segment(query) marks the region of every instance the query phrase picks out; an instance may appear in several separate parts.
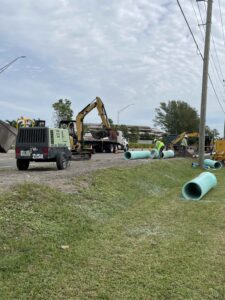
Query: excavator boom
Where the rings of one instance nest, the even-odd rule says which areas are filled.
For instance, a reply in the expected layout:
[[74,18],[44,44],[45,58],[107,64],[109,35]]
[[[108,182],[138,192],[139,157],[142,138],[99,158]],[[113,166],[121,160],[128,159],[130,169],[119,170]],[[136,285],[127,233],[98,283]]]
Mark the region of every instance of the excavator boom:
[[83,139],[83,120],[87,114],[93,110],[95,108],[97,108],[99,116],[101,117],[102,122],[103,126],[107,129],[109,129],[111,128],[107,115],[104,105],[100,97],[97,97],[83,109],[77,114],[76,119],[76,124],[78,143],[80,143]]

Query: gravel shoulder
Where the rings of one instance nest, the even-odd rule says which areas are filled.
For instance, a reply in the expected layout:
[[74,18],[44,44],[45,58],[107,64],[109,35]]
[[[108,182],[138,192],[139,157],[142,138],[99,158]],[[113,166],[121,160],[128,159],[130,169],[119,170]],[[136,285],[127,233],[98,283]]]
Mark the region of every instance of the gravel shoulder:
[[11,189],[15,185],[27,182],[49,185],[62,191],[69,193],[73,192],[74,186],[72,183],[72,178],[90,173],[96,170],[108,168],[113,167],[130,167],[138,165],[152,162],[153,161],[148,159],[134,160],[124,160],[124,153],[111,154],[107,153],[98,154],[94,154],[90,160],[82,161],[74,161],[70,162],[70,166],[66,170],[58,171],[55,163],[32,163],[27,171],[18,171],[16,167],[16,161],[14,157],[14,153],[12,151],[11,153],[3,154],[0,153],[0,193]]

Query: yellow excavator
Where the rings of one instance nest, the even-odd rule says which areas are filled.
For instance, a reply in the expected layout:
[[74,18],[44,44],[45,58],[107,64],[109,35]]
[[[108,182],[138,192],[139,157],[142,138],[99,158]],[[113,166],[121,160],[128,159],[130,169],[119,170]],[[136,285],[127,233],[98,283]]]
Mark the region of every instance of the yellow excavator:
[[[170,141],[167,145],[167,148],[172,149],[179,152],[180,148],[179,144],[185,136],[188,138],[199,138],[199,132],[184,132],[173,138]],[[210,151],[210,150],[212,147],[212,139],[208,136],[206,136],[205,139],[205,151]]]
[[[71,147],[72,151],[77,152],[89,151],[93,152],[115,152],[119,149],[124,150],[124,151],[128,149],[128,142],[123,136],[121,131],[116,131],[111,128],[108,117],[106,112],[105,107],[100,97],[96,97],[96,98],[81,110],[77,115],[75,120],[62,120],[59,125],[60,128],[64,128],[67,127],[69,131],[71,143]],[[91,111],[96,108],[101,119],[103,128],[102,132],[100,132],[103,136],[99,137],[97,132],[93,133],[97,136],[88,140],[84,140],[84,119],[87,114],[91,112]]]
[[86,115],[91,112],[94,108],[97,108],[100,118],[101,116],[102,123],[104,128],[109,129],[111,128],[108,119],[104,105],[100,97],[96,97],[93,101],[83,108],[77,115],[75,120],[64,120],[60,121],[59,126],[60,128],[64,128],[67,127],[69,131],[71,143],[71,148],[75,150],[80,149],[83,143],[84,129],[84,125],[83,121]]

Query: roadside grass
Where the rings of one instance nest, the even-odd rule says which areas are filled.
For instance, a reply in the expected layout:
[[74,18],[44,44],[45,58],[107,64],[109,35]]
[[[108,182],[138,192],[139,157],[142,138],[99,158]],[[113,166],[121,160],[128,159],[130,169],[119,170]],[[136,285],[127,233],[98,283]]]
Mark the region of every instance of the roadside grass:
[[26,184],[17,186],[9,193],[0,195],[0,299],[225,299],[225,179],[225,169],[214,171],[219,184],[200,201],[184,201],[181,196],[181,189],[184,183],[198,175],[202,170],[192,168],[190,159],[160,160],[144,165],[128,168],[114,168],[98,171],[86,176],[73,178],[71,184],[76,186],[77,193],[65,194],[45,186]]

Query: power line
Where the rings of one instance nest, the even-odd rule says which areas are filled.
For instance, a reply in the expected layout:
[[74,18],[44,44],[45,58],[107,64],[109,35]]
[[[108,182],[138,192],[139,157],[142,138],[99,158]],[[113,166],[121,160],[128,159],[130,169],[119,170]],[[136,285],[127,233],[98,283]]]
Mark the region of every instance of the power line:
[[[193,0],[190,0],[195,16],[197,23],[197,24],[199,27],[199,28],[203,42],[204,44],[204,32],[203,34],[202,30],[197,14],[195,8],[193,4]],[[213,64],[211,63],[214,68],[212,68],[213,72],[215,68],[216,72],[216,73],[219,79],[220,82],[220,78],[215,64],[213,56],[211,54],[211,58],[213,62]],[[223,99],[223,92],[222,94],[221,90],[220,86],[219,86],[217,81],[216,80],[217,86],[220,92],[220,95]],[[201,19],[202,25],[203,23],[203,19],[201,15],[201,14],[200,10],[199,13]]]
[[[211,61],[210,61],[215,70],[220,83],[221,83],[223,91],[222,93],[217,81],[217,85],[221,95],[222,99],[224,98],[223,93],[225,92],[225,88],[223,83],[223,79],[221,81],[221,78],[218,71],[214,58],[212,54],[210,54]],[[220,65],[220,63],[216,48],[215,43],[213,36],[212,37],[213,44],[215,51],[219,67],[222,78],[223,78],[224,78]],[[197,5],[200,17],[202,23],[203,25],[203,18],[201,12],[200,7],[197,1]],[[204,2],[205,11],[207,11],[206,5]],[[221,107],[221,103],[219,103],[220,105]],[[214,89],[216,88],[214,87],[213,87]],[[204,36],[203,39],[204,41]],[[205,33],[205,30],[204,31]]]
[[[198,50],[203,61],[204,61],[204,57],[203,56],[196,40],[189,24],[182,8],[180,4],[179,0],[177,0],[177,3],[180,9],[186,23],[190,32],[197,49],[198,49]],[[211,77],[209,73],[208,72],[208,76],[214,92],[217,100],[224,114],[225,114],[225,111],[219,99],[218,94],[217,94]]]
[[220,17],[222,29],[222,32],[224,44],[225,47],[225,35],[223,25],[222,13],[221,9],[220,0],[218,0],[219,9],[220,13]]
[[[216,47],[215,42],[213,35],[213,33],[210,35],[212,36],[212,40],[214,48],[218,63],[220,72],[222,76],[223,80],[224,78],[224,76],[222,71],[220,62],[218,54]],[[204,1],[205,12],[207,10],[205,2]]]
[[188,27],[194,41],[198,51],[199,51],[200,54],[202,59],[204,60],[204,58],[202,54],[200,49],[196,40],[189,24],[182,8],[180,4],[179,0],[177,0],[177,2],[183,16]]

